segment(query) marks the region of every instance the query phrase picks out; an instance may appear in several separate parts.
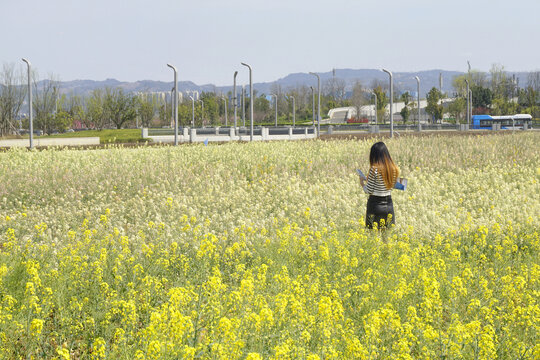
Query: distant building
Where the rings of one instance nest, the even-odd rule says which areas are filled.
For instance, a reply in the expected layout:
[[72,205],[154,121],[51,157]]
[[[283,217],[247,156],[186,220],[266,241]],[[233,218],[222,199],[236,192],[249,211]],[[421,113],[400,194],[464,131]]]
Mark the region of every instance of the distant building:
[[[168,92],[135,92],[135,95],[140,97],[144,97],[147,99],[151,98],[155,100],[158,104],[161,104],[167,102],[169,103],[171,100],[171,93],[170,91]],[[184,96],[182,92],[178,92],[178,102],[181,103],[183,102]]]

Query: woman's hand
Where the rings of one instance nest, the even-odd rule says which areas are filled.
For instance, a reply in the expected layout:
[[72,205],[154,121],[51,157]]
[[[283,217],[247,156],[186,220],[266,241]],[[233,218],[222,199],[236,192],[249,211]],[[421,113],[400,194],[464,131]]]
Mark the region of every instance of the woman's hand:
[[359,177],[361,186],[363,188],[365,184],[365,179],[361,177]]

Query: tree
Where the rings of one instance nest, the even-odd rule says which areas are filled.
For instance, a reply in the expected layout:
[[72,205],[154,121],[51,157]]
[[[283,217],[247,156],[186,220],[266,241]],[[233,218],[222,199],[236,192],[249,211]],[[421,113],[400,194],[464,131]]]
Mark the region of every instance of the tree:
[[473,108],[479,108],[477,107],[487,108],[491,106],[493,97],[493,93],[489,88],[476,85],[471,86],[472,96],[472,104]]
[[403,123],[407,123],[410,115],[410,110],[408,106],[404,106],[400,112],[401,115],[403,119]]
[[79,96],[72,93],[69,96],[63,95],[60,98],[58,107],[66,111],[69,115],[72,121],[71,125],[79,127],[86,122],[85,116],[85,112],[82,98]]
[[215,93],[211,92],[202,92],[200,98],[204,102],[203,127],[209,123],[214,126],[218,124],[219,116],[219,107],[218,100]]
[[49,79],[38,82],[38,76],[34,75],[33,106],[34,112],[35,114],[34,127],[41,130],[45,133],[50,133],[55,127],[55,114],[57,111],[57,99],[58,101],[60,87],[59,82],[53,74],[49,74]]
[[409,93],[407,92],[406,92],[401,95],[401,101],[403,101],[404,102],[404,106],[400,113],[403,119],[404,124],[405,123],[407,122],[410,115],[410,109],[408,105],[409,105],[411,97]]
[[386,94],[383,90],[383,88],[379,85],[372,90],[376,94],[377,98],[377,115],[379,120],[382,119],[385,124],[386,106],[389,102],[389,100]]
[[136,106],[136,100],[133,95],[125,93],[122,88],[109,88],[105,88],[104,105],[105,113],[110,120],[115,125],[117,129],[121,129],[124,125],[133,121],[137,117]]
[[159,120],[161,125],[164,126],[169,126],[171,125],[172,103],[168,103],[166,96],[163,97],[163,98],[159,100],[158,111]]
[[15,74],[14,65],[8,65],[4,64],[2,72],[0,74],[0,137],[16,130],[19,126],[16,122],[17,118],[27,92],[27,87],[23,85],[23,78],[22,74]]
[[491,80],[491,89],[494,98],[500,98],[506,100],[507,102],[511,95],[511,82],[506,73],[503,66],[499,64],[493,64],[490,70]]
[[434,86],[429,92],[427,96],[427,103],[426,112],[431,115],[433,120],[438,120],[442,119],[443,111],[443,106],[438,102],[441,100],[442,96],[441,92]]
[[346,82],[342,79],[334,76],[323,83],[322,89],[324,96],[330,97],[335,103],[341,104],[344,99],[345,95]]
[[473,69],[470,73],[454,77],[452,83],[455,90],[458,94],[463,94],[465,97],[466,89],[466,83],[465,79],[469,81],[469,86],[471,87],[475,85],[477,86],[486,87],[488,86],[487,75],[483,72],[474,71]]
[[96,89],[92,91],[92,92],[87,102],[86,111],[85,121],[84,125],[88,128],[95,128],[101,130],[105,127],[106,119],[104,104],[104,94],[102,89]]
[[[271,94],[275,94],[277,96],[278,112],[278,116],[287,112],[288,112],[288,103],[284,100],[284,96],[285,94],[280,84],[278,83],[273,83],[270,88],[270,92]],[[272,103],[273,105],[273,103],[274,99]]]
[[540,71],[529,73],[528,80],[528,85],[525,91],[526,104],[528,105],[527,112],[531,114],[534,117],[540,117],[540,106],[538,106],[540,102]]
[[510,101],[512,96],[514,83],[507,75],[502,65],[493,64],[490,71],[491,77],[491,89],[493,101],[493,113],[496,115],[506,115],[517,112],[516,104],[512,101]]
[[[179,125],[184,126],[190,125],[192,121],[192,107],[191,100],[188,101],[190,102],[184,102],[180,104],[179,103],[178,112],[178,117]],[[198,118],[197,115],[196,118]]]
[[464,115],[466,111],[466,99],[463,97],[458,97],[454,99],[454,101],[449,104],[447,109],[450,114],[452,118],[454,118],[456,123],[461,123],[463,119],[464,121],[465,116]]
[[270,102],[265,98],[267,97],[263,94],[259,95],[261,96],[255,98],[254,105],[254,121],[261,122],[266,121],[270,119]]
[[61,132],[64,132],[72,126],[73,122],[73,117],[70,115],[71,114],[63,109],[58,110],[60,111],[55,112],[52,118],[52,125],[51,123],[52,128],[57,130]]
[[146,128],[149,127],[154,117],[156,111],[155,101],[152,95],[146,94],[140,94],[137,99],[137,114],[141,121],[141,125]]
[[353,88],[351,101],[352,105],[352,106],[356,107],[357,113],[357,118],[361,117],[360,111],[361,107],[369,103],[369,99],[372,95],[366,92],[363,88],[359,80],[354,84]]

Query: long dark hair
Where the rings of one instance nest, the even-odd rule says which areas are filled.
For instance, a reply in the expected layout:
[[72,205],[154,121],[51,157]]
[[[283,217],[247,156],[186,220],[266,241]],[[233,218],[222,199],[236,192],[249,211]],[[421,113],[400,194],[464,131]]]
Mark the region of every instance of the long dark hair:
[[393,161],[387,148],[384,142],[377,142],[371,147],[369,160],[370,162],[370,167],[376,168],[381,175],[383,179],[387,189],[393,188],[399,174],[399,170]]

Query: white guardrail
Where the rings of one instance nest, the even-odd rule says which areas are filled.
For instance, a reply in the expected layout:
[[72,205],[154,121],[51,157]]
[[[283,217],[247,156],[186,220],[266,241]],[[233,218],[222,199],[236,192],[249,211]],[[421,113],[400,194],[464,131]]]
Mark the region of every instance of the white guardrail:
[[[198,133],[196,128],[183,128],[178,135],[178,143],[184,143],[211,142],[244,141],[250,141],[250,136],[249,131],[240,133],[233,128],[229,128],[225,135],[218,126],[213,133],[209,134],[207,129],[202,133]],[[257,131],[259,133],[253,136],[253,141],[297,140],[314,139],[316,135],[313,128],[303,128],[299,134],[297,128],[295,132],[291,127],[282,134],[270,134],[270,128],[263,127]],[[174,135],[149,135],[148,128],[142,128],[142,137],[146,139],[150,139],[155,143],[174,143]]]
[[[62,138],[44,138],[34,137],[33,142],[34,147],[45,147],[68,146],[100,145],[100,137],[84,137]],[[29,147],[29,139],[6,139],[4,140],[0,140],[0,147]]]

